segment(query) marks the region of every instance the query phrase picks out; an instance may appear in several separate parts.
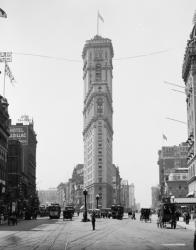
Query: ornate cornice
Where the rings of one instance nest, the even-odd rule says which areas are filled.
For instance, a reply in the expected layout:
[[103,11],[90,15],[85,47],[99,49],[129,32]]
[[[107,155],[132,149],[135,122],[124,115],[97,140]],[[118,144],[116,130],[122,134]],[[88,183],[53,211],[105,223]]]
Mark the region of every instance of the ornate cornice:
[[89,40],[87,40],[83,49],[82,56],[83,60],[85,58],[87,50],[90,48],[106,48],[106,47],[110,48],[111,54],[113,58],[114,53],[113,51],[113,47],[110,39],[106,38],[102,38],[101,36],[95,36],[93,39]]

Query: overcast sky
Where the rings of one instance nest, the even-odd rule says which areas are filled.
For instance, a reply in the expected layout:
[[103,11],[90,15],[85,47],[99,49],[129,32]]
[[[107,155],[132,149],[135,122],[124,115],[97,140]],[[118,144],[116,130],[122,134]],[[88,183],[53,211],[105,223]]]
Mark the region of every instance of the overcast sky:
[[[0,52],[9,51],[13,52],[13,60],[9,65],[17,82],[14,88],[6,77],[6,97],[9,103],[9,114],[14,124],[23,113],[33,117],[38,140],[37,149],[37,185],[39,190],[57,186],[61,182],[65,182],[70,178],[75,165],[83,162],[83,139],[82,135],[83,125],[83,109],[82,50],[86,40],[93,38],[96,33],[97,10],[99,10],[105,22],[100,24],[100,35],[112,39],[114,51],[113,70],[113,105],[114,109],[113,120],[114,129],[113,146],[113,163],[119,166],[121,177],[135,184],[136,201],[140,202],[142,206],[151,206],[151,186],[158,185],[158,150],[164,145],[178,145],[187,139],[187,128],[185,124],[166,119],[166,117],[186,122],[186,109],[185,94],[170,90],[174,89],[183,91],[183,88],[165,84],[164,80],[183,86],[181,75],[184,52],[192,27],[192,20],[196,5],[195,0],[102,0],[41,0],[0,0],[0,8],[6,11],[8,18],[0,18],[0,25],[1,36],[0,45]],[[3,74],[0,74],[0,93],[3,93]],[[167,141],[163,141],[162,136],[163,132],[167,137]],[[3,64],[0,64],[0,71],[4,69]],[[45,57],[35,55],[44,55]]]

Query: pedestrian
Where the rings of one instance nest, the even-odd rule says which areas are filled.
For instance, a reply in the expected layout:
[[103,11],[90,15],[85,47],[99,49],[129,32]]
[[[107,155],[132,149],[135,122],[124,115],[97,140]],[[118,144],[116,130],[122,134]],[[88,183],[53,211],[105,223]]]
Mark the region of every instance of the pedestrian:
[[196,250],[196,212],[195,210],[193,214],[194,224],[195,228],[194,233],[193,248],[195,250]]
[[95,229],[95,224],[96,218],[95,211],[93,211],[91,217],[92,227],[94,231]]
[[2,212],[0,215],[0,224],[3,224],[4,218],[4,216]]

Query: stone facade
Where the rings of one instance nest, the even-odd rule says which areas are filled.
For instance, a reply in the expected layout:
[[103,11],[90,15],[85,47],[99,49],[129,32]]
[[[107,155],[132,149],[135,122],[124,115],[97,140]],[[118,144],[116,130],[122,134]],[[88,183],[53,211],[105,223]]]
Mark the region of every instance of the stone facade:
[[7,195],[10,203],[11,202],[15,202],[17,205],[22,206],[24,199],[28,199],[27,192],[27,187],[26,183],[23,182],[24,178],[24,173],[22,170],[22,147],[21,143],[17,140],[8,139],[8,150],[7,171]]
[[175,169],[170,173],[166,184],[166,188],[167,192],[170,196],[174,196],[176,198],[184,198],[187,196],[188,192],[188,181],[187,183],[188,177],[188,169],[187,167],[185,168],[181,168]]
[[74,206],[77,211],[79,211],[80,208],[84,203],[83,187],[84,183],[84,165],[82,164],[77,164],[74,169],[72,175],[72,179],[73,187],[74,187],[72,195],[73,195],[73,198],[72,198]]
[[166,182],[168,181],[169,175],[174,169],[179,168],[183,168],[187,167],[187,155],[188,147],[186,143],[182,143],[178,146],[172,146],[162,147],[162,148],[158,153],[159,157],[158,161],[159,171],[159,178],[160,192],[162,198],[165,194],[166,196]]
[[84,64],[83,69],[84,93],[84,108],[83,112],[84,124],[83,134],[84,146],[84,185],[88,192],[87,200],[88,208],[96,208],[96,195],[100,194],[99,205],[103,207],[103,208],[110,207],[112,203],[112,161],[113,124],[112,120],[113,118],[112,95],[112,80],[113,76],[112,73],[113,65],[112,67],[113,49],[111,41],[112,40],[96,35],[93,39],[86,41],[83,51],[82,56]]
[[36,134],[34,130],[34,123],[26,116],[25,115],[26,120],[21,120],[21,122],[19,123],[14,124],[16,125],[11,124],[10,129],[10,139],[17,140],[21,143],[22,147],[22,171],[24,174],[23,182],[27,185],[27,196],[32,198],[36,196],[37,196],[36,191],[36,149],[37,143]]
[[129,185],[129,200],[128,207],[134,210],[136,209],[135,198],[135,187],[133,183]]
[[118,167],[113,164],[112,167],[112,179],[113,193],[112,204],[120,204],[120,196],[121,180],[119,171],[119,167]]
[[128,211],[129,207],[130,209],[129,204],[129,185],[127,180],[121,180],[121,189],[120,200],[120,204],[124,207],[125,211]]
[[186,98],[187,110],[187,114],[188,134],[188,138],[187,142],[189,146],[187,161],[187,163],[189,171],[188,182],[189,192],[193,192],[195,197],[196,197],[196,146],[196,24],[195,24],[190,35],[190,37],[187,43],[184,59],[182,73],[182,77],[184,81],[185,85]]
[[8,147],[9,127],[9,120],[8,107],[8,103],[6,99],[0,95],[0,210],[5,204],[6,196],[5,198],[6,190],[6,185],[7,187],[6,178],[6,171],[7,157]]

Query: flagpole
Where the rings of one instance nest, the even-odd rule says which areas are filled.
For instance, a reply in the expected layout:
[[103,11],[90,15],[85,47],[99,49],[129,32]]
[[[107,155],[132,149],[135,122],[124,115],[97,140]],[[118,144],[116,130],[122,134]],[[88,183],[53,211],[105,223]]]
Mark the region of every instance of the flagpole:
[[98,11],[97,14],[97,35],[99,35],[99,22]]
[[5,60],[4,73],[4,79],[3,92],[3,96],[5,99],[5,82],[6,68],[6,58]]

